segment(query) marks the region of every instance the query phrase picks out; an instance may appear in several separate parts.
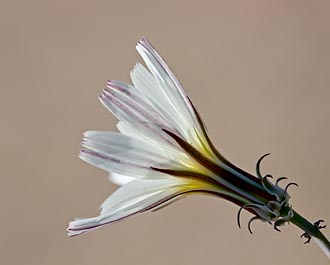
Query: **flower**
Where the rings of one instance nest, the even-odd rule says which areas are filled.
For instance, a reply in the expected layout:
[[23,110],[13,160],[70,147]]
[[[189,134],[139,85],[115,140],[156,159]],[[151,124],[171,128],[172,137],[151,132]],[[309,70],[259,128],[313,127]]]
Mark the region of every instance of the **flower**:
[[220,154],[209,139],[206,128],[192,103],[167,65],[150,43],[143,37],[138,43],[136,47],[148,68],[149,72],[142,64],[137,63],[131,73],[132,85],[117,81],[109,81],[100,98],[103,105],[119,119],[117,126],[119,133],[115,132],[89,131],[84,134],[80,158],[85,161],[110,173],[109,180],[121,186],[101,206],[101,211],[98,217],[82,219],[77,219],[69,223],[68,236],[74,236],[129,217],[160,208],[187,194],[198,192],[218,196],[234,203],[240,207],[237,217],[239,227],[241,210],[247,210],[253,215],[248,224],[249,231],[252,233],[250,225],[255,220],[259,220],[273,224],[275,229],[280,231],[278,227],[288,222],[293,222],[305,230],[305,235],[308,239],[318,233],[321,226],[305,229],[298,214],[294,211],[289,203],[288,187],[297,184],[289,183],[285,188],[279,187],[279,182],[287,178],[278,178],[274,184],[269,180],[273,177],[268,175],[263,176],[260,171],[260,164],[265,155],[257,163],[256,176],[251,175],[232,164]]

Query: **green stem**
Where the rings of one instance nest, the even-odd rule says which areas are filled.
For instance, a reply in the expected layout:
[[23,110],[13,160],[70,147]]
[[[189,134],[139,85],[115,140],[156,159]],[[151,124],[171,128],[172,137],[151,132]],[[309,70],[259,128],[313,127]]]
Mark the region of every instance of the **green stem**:
[[291,222],[300,228],[313,238],[326,255],[330,258],[330,243],[328,240],[323,234],[318,227],[311,223],[302,216],[297,213],[297,212],[293,210],[294,214],[294,216],[290,219],[290,223]]

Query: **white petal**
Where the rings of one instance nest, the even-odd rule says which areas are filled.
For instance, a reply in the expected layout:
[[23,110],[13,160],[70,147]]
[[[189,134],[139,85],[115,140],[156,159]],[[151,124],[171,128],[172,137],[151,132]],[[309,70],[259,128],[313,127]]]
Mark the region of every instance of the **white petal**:
[[131,137],[137,139],[146,140],[148,139],[144,134],[137,130],[129,123],[121,121],[120,120],[117,124],[117,128],[119,132],[123,134]]
[[150,102],[159,112],[163,114],[169,124],[178,131],[182,136],[188,130],[193,128],[189,123],[189,122],[177,109],[174,102],[172,101],[164,91],[165,91],[155,78],[144,68],[144,66],[138,63],[134,68],[131,73],[131,78],[134,85],[140,94],[144,95]]
[[169,129],[166,119],[164,119],[163,114],[153,107],[147,97],[146,97],[139,91],[135,88],[124,83],[116,81],[110,81],[107,86],[109,88],[105,90],[105,93],[109,93],[116,98],[121,101],[124,105],[129,107],[135,110],[138,114],[143,116],[144,119],[152,121],[156,124],[163,128]]
[[163,90],[163,93],[166,94],[169,100],[176,108],[178,113],[183,116],[186,120],[192,124],[199,130],[199,124],[196,116],[192,106],[183,89],[176,78],[167,65],[158,53],[146,39],[142,38],[139,42],[136,47],[137,51],[138,51],[153,75],[156,78]]
[[[165,107],[165,112],[177,121],[176,129],[182,134],[184,139],[196,148],[200,150],[210,149],[207,143],[204,133],[203,126],[199,121],[194,109],[183,89],[167,65],[157,52],[147,40],[142,38],[136,47],[158,84],[153,90],[158,90],[153,93],[151,92],[151,85],[146,85],[146,83],[152,84],[156,83],[151,81],[150,75],[146,74],[142,67],[137,66],[135,71],[132,74],[132,78],[136,85],[145,90],[141,91],[148,91],[149,99],[152,102],[158,102],[163,101],[163,103],[159,103],[159,111],[164,112],[164,105]],[[213,153],[209,152],[211,156],[214,157]],[[148,81],[141,82],[143,79]],[[156,97],[155,93],[160,95]]]
[[122,186],[136,179],[132,177],[112,172],[108,175],[108,180],[117,185]]
[[184,191],[183,187],[186,183],[181,179],[170,177],[169,178],[158,180],[151,180],[137,179],[120,188],[109,197],[101,206],[101,214],[97,217],[84,219],[80,219],[70,222],[68,229],[69,236],[74,236],[116,221],[151,210],[163,203],[165,203]]
[[176,178],[176,177],[167,176],[163,178],[155,180],[145,179],[137,179],[120,188],[113,193],[107,200],[105,200],[101,206],[101,214],[118,211],[122,209],[132,205],[143,200],[145,197],[149,197],[157,193],[168,189],[177,188],[186,183],[185,179]]
[[[108,84],[108,89],[106,89],[101,97],[101,99],[104,105],[122,121],[123,126],[130,127],[130,129],[126,130],[126,134],[152,142],[158,146],[160,142],[172,149],[181,150],[173,140],[163,131],[164,129],[170,131],[183,138],[187,138],[191,131],[195,134],[195,131],[193,127],[188,125],[186,120],[179,117],[180,113],[176,113],[172,106],[170,101],[163,99],[167,96],[155,93],[151,97],[145,89],[148,85],[137,87],[133,87],[118,81],[110,81]],[[136,70],[141,68],[147,76],[136,77],[140,80],[148,82],[148,77],[151,84],[150,87],[153,86],[152,91],[162,91],[161,89],[157,89],[157,83],[153,76],[141,65],[137,65]],[[134,69],[132,72],[132,76],[136,76]],[[165,103],[161,106],[158,104],[162,102]]]
[[129,124],[132,127],[147,138],[156,143],[160,143],[172,146],[176,146],[176,144],[162,129],[168,128],[168,127],[159,116],[157,112],[152,110],[148,114],[144,109],[146,105],[143,105],[130,99],[126,96],[117,92],[112,91],[112,93],[106,89],[100,98],[103,105],[116,116],[119,120]]
[[189,161],[188,157],[172,152],[171,151],[144,141],[138,139],[134,139],[128,136],[112,132],[89,131],[84,133],[84,140],[82,146],[85,148],[81,150],[80,157],[83,160],[91,164],[107,171],[117,173],[135,178],[148,177],[155,178],[163,176],[163,173],[151,169],[151,167],[165,168],[182,169]]

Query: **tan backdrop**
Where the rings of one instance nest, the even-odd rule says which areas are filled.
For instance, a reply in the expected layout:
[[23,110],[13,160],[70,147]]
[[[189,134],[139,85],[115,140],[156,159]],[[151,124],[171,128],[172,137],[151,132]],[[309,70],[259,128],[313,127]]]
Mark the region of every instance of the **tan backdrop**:
[[329,200],[330,142],[330,89],[330,1],[318,1],[136,1],[54,1],[36,0],[2,1],[0,11],[0,80],[1,84],[0,107],[1,134],[0,143],[1,174],[0,197],[1,220],[0,235],[0,264],[80,265],[127,264],[159,265],[182,264],[328,264],[328,260],[315,244],[307,245],[299,237],[302,232],[292,225],[284,227],[280,234],[266,224],[253,223],[254,235],[249,234],[246,227],[249,215],[244,213],[242,230],[238,228],[236,222],[237,207],[225,201],[210,197],[192,196],[158,212],[144,215],[74,238],[66,238],[66,225],[72,218],[96,216],[100,203],[117,188],[106,180],[106,173],[84,163],[77,158],[82,133],[86,130],[115,130],[116,119],[101,106],[98,97],[108,78],[129,81],[129,72],[139,58],[135,50],[135,44],[141,36],[146,36],[159,50],[178,77],[201,113],[215,143],[226,157],[244,169],[254,173],[255,162],[264,153],[271,152],[272,156],[263,163],[263,171],[279,176],[287,176],[301,186],[291,189],[292,205],[312,221],[322,218],[330,222]]

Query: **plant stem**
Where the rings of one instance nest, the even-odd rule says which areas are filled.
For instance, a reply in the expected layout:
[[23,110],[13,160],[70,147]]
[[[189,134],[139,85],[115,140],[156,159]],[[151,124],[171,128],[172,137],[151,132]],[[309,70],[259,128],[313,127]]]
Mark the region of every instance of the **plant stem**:
[[294,215],[290,220],[290,222],[291,222],[300,228],[304,231],[310,236],[311,236],[318,245],[328,257],[329,259],[330,257],[330,243],[329,241],[323,234],[317,226],[311,223],[302,216],[295,211],[293,209]]

